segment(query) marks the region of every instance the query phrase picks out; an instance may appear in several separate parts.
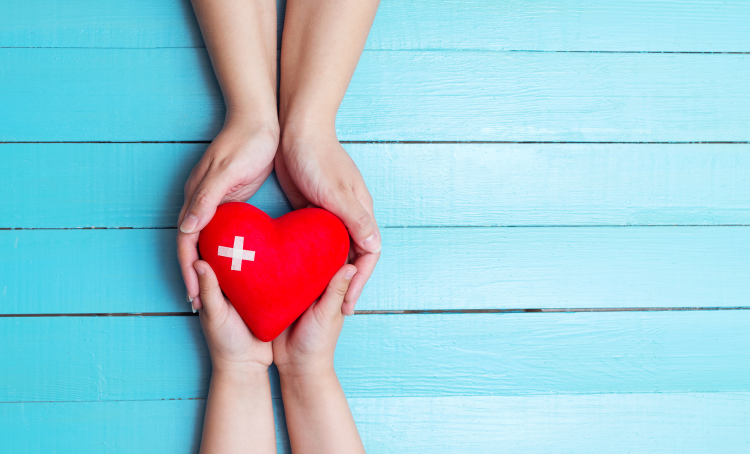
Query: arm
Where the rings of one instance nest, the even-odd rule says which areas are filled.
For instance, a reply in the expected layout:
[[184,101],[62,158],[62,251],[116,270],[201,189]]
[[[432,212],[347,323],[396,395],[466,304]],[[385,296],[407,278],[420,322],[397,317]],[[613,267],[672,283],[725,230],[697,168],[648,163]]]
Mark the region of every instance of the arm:
[[276,156],[276,170],[281,186],[295,208],[303,208],[311,203],[335,213],[346,224],[353,242],[351,259],[358,270],[347,293],[344,314],[352,314],[356,303],[379,258],[382,240],[374,216],[372,198],[357,167],[340,144],[336,135],[335,118],[361,54],[378,6],[378,0],[289,0],[287,5],[281,52],[281,77],[279,109],[282,136],[279,151]]
[[267,454],[276,453],[275,430],[268,367],[272,361],[271,343],[262,343],[249,330],[237,312],[223,296],[214,273],[206,262],[200,261],[194,265],[200,280],[200,294],[203,305],[200,315],[201,323],[210,351],[212,364],[212,375],[204,421],[203,433],[200,452],[204,454],[217,453],[225,454],[240,453],[247,454],[260,453]]
[[189,299],[197,310],[201,306],[197,276],[192,264],[199,258],[196,246],[200,230],[211,220],[218,205],[230,201],[245,201],[255,193],[271,172],[279,138],[279,129],[276,105],[276,6],[274,0],[193,0],[193,5],[218,80],[222,90],[227,111],[224,126],[193,170],[185,186],[185,201],[178,220],[178,256]]
[[289,328],[273,341],[274,360],[279,370],[282,393],[292,451],[296,454],[318,453],[335,454],[356,454],[365,452],[343,391],[335,373],[333,361],[336,343],[344,322],[342,306],[350,281],[357,271],[353,265],[344,265],[333,278],[320,300],[312,306]]

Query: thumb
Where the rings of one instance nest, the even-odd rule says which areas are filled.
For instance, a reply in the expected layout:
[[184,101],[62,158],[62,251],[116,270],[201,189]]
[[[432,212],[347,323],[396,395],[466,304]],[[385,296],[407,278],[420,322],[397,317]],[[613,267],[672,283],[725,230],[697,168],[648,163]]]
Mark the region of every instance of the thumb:
[[194,267],[198,276],[200,288],[200,297],[206,316],[211,318],[219,314],[226,303],[215,274],[209,264],[205,261],[199,260],[194,263]]
[[378,253],[381,249],[381,241],[380,234],[372,216],[363,206],[354,193],[350,192],[341,202],[337,208],[333,213],[341,219],[347,228],[352,239],[356,244],[366,251],[373,253]]
[[209,173],[197,189],[187,210],[184,218],[179,228],[181,232],[188,234],[200,231],[206,226],[216,212],[217,207],[221,202],[231,186],[228,185],[228,178],[222,178],[218,175]]
[[316,306],[321,310],[327,319],[332,318],[341,313],[341,308],[350,283],[357,270],[354,265],[348,264],[340,268],[331,280]]

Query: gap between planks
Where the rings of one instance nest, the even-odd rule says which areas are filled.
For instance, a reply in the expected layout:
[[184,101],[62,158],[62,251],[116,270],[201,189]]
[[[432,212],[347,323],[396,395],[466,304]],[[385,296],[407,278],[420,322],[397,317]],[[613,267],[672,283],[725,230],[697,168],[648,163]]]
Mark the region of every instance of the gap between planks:
[[[565,224],[553,225],[543,225],[531,224],[527,225],[520,224],[516,225],[391,225],[379,226],[383,229],[454,229],[458,228],[473,229],[502,228],[618,228],[644,228],[667,227],[745,227],[750,226],[750,224],[640,224],[610,224],[588,225]],[[52,230],[176,230],[177,226],[149,227],[136,227],[118,226],[114,227],[98,226],[91,226],[89,227],[0,227],[0,231]]]
[[[593,144],[625,144],[623,145],[634,144],[673,145],[688,144],[750,144],[750,141],[480,141],[472,140],[462,141],[458,140],[448,141],[434,140],[436,141],[382,140],[349,140],[347,141],[338,141],[342,144]],[[0,145],[5,144],[210,144],[211,141],[203,140],[198,141],[0,141]]]
[[[568,313],[591,312],[658,312],[681,311],[733,311],[750,310],[750,306],[736,306],[734,307],[635,307],[613,308],[523,308],[501,309],[442,309],[420,310],[372,310],[354,311],[354,315],[401,315],[438,314],[469,314],[542,313]],[[62,317],[149,317],[198,316],[198,313],[188,312],[146,312],[142,313],[57,313],[35,314],[0,314],[0,318]]]
[[[511,49],[501,50],[446,48],[415,48],[413,49],[364,49],[365,52],[477,52],[512,53],[583,53],[606,54],[687,54],[691,55],[698,54],[709,54],[748,55],[750,52],[742,51],[648,51],[626,50],[622,51],[612,50],[552,50],[530,49]],[[101,47],[79,46],[0,46],[0,49],[78,49],[101,50],[131,50],[135,49],[142,50],[146,49],[150,50],[167,49],[206,49],[206,46],[173,46],[151,47],[146,46],[142,47]],[[277,47],[277,52],[281,52],[281,48]]]

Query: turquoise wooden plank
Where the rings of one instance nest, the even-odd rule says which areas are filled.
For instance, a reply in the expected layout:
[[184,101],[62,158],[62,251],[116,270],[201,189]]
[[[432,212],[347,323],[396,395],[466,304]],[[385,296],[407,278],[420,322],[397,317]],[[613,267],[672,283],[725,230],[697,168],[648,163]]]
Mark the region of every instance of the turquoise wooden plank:
[[[9,223],[0,227],[54,228],[107,227],[174,227],[184,200],[184,185],[192,169],[207,148],[207,144],[0,144],[0,153],[5,164],[0,170],[0,177],[5,183],[0,190],[0,209],[4,214],[1,222]],[[275,217],[285,214],[291,209],[275,177],[271,177],[251,200],[253,204]]]
[[493,453],[497,452],[525,454],[570,453],[671,453],[675,454],[717,452],[733,453],[746,452],[750,446],[750,395],[743,393],[711,394],[611,394],[582,396],[464,397],[370,399],[349,399],[350,404],[365,446],[370,453]]
[[747,51],[750,40],[750,29],[746,26],[750,18],[750,6],[746,1],[718,2],[708,1],[680,2],[640,0],[624,2],[613,0],[554,0],[536,1],[516,0],[499,2],[491,0],[446,0],[437,2],[426,0],[394,1],[382,1],[367,44],[367,48],[397,50],[426,49],[576,51],[690,51],[694,52]]
[[[468,396],[664,392],[750,392],[749,310],[725,311],[480,314],[357,315],[348,318],[336,351],[336,371],[348,397],[426,396]],[[183,399],[206,397],[210,365],[197,317],[130,317],[0,317],[0,340],[13,348],[0,349],[0,402]],[[274,395],[279,396],[274,376]]]
[[[362,172],[374,198],[377,218],[381,226],[414,226],[593,225],[682,225],[750,224],[750,144],[344,144]],[[5,165],[0,168],[0,212],[4,213],[0,227],[22,228],[120,227],[174,227],[183,202],[183,183],[207,145],[203,144],[33,144],[0,144],[0,155]],[[277,181],[272,176],[250,202],[276,217],[290,209]]]
[[[527,141],[643,142],[750,141],[750,114],[744,107],[750,103],[750,55],[727,54],[658,54],[498,52],[365,51],[337,118],[339,139],[346,141]],[[2,49],[0,55],[5,64],[0,72],[0,96],[7,101],[0,106],[1,141],[192,141],[213,139],[223,120],[223,103],[204,49]]]
[[0,134],[0,141],[171,141],[212,140],[222,125],[225,110],[222,97],[205,49],[0,49],[0,58],[4,63],[0,71],[0,95],[5,101],[0,108],[0,119],[5,131],[21,127],[16,133]]
[[[748,306],[750,291],[750,227],[547,227],[541,228],[383,228],[383,255],[356,309],[363,310],[439,310],[482,309]],[[174,229],[110,230],[0,230],[0,270],[0,314],[70,313],[183,312],[189,309],[176,259]]]
[[[476,397],[439,397],[349,398],[349,404],[368,453],[420,453],[494,452],[499,448],[508,453],[614,453],[631,452],[661,454],[668,453],[745,452],[750,444],[749,418],[750,393],[671,393],[667,394],[624,394]],[[0,435],[8,452],[21,453],[55,452],[60,453],[98,452],[104,449],[118,452],[163,453],[197,452],[205,401],[129,401],[125,402],[83,402],[0,404]],[[280,454],[290,452],[281,402],[276,399],[274,407],[277,424],[277,447]]]
[[171,47],[204,47],[203,40],[189,0],[139,0],[124,2],[113,0],[82,1],[73,3],[50,0],[4,0],[0,5],[0,16],[5,19],[0,31],[0,47],[55,47],[148,48]]
[[364,53],[337,117],[337,127],[340,140],[491,141],[659,142],[749,141],[750,115],[744,107],[750,103],[750,55],[566,53],[521,52],[517,53],[463,51],[451,52],[380,51]]
[[[646,51],[739,52],[748,51],[750,8],[745,1],[722,2],[618,1],[611,0],[592,2],[584,0],[528,1],[521,0],[501,2],[486,0],[461,1],[451,0],[436,1],[382,1],[365,48],[397,50],[433,49],[578,51]],[[0,31],[0,47],[202,47],[203,43],[188,0],[169,0],[118,2],[111,0],[70,4],[46,0],[25,1],[7,0],[0,4],[0,16],[8,19]]]
[[[205,407],[205,400],[81,402],[33,403],[0,404],[0,436],[3,440],[3,446],[8,452],[21,453],[53,452],[58,453],[130,452],[149,453],[195,453],[199,451]],[[291,453],[284,417],[283,405],[280,400],[274,399],[273,408],[276,421],[277,447],[279,453]]]

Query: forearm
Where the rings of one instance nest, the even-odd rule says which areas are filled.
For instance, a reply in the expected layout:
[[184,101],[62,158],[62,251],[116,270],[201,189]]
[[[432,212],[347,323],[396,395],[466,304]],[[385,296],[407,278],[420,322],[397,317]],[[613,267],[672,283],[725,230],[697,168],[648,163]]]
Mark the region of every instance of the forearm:
[[282,129],[326,128],[335,134],[335,118],[363,49],[380,0],[289,0],[287,4],[281,54],[281,79],[279,113]]
[[356,454],[365,452],[343,391],[343,390],[332,368],[329,372],[312,375],[297,375],[280,372],[280,379],[288,430],[292,449],[295,454],[338,454]]
[[277,123],[276,104],[276,4],[274,0],[191,0],[215,71],[223,93],[227,111],[227,117],[230,121],[235,117],[241,117],[246,121],[250,120],[260,123]]
[[212,377],[210,387],[204,422],[203,433],[200,453],[205,454],[219,453],[224,454],[240,453],[247,454],[255,453],[262,454],[276,453],[275,431],[270,384],[267,370],[260,369],[246,372],[227,372],[215,371]]

